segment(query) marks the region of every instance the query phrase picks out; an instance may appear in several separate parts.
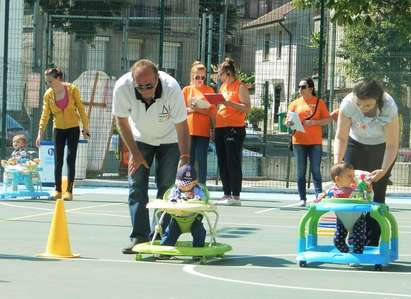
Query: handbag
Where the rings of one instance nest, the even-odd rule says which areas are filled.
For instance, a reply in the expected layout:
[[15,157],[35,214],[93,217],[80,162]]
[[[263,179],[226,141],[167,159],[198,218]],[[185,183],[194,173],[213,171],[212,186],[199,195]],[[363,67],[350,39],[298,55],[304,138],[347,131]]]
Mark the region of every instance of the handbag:
[[[293,145],[292,138],[296,131],[297,130],[293,130],[290,136],[290,139],[288,147],[291,152],[293,151]],[[317,98],[317,99],[314,111],[309,117],[304,120],[310,120],[315,114],[316,113],[319,102],[319,98]]]

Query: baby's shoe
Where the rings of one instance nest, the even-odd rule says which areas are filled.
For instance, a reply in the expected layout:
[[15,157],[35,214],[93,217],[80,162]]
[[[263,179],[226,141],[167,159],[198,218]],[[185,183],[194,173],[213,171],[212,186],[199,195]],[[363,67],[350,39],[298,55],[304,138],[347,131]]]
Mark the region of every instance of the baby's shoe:
[[71,201],[73,200],[73,196],[71,192],[65,192],[62,198],[64,201]]
[[62,197],[62,193],[57,191],[56,190],[50,198],[52,200],[56,200],[61,198]]

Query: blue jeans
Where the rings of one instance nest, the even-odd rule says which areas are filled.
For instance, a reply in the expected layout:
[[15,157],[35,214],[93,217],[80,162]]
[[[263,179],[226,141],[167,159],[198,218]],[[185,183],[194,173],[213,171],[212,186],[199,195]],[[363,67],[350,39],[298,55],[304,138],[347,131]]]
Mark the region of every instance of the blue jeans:
[[293,144],[293,150],[296,161],[297,173],[297,183],[300,200],[306,200],[306,180],[307,158],[311,159],[310,160],[310,168],[313,180],[315,191],[316,196],[322,192],[322,180],[320,168],[321,163],[322,145],[307,145]]
[[[157,198],[162,198],[164,194],[175,182],[177,168],[179,160],[179,149],[177,143],[167,144],[162,144],[158,146],[154,146],[139,142],[136,142],[145,160],[151,168],[154,156],[156,160],[156,164],[155,173],[157,189]],[[148,238],[150,231],[149,212],[146,206],[148,202],[148,196],[149,170],[142,166],[140,166],[138,170],[131,176],[129,176],[129,195],[128,200],[131,219],[133,229],[130,235],[130,238],[137,238],[139,237]],[[164,222],[168,225],[167,221]]]
[[[204,247],[205,244],[206,232],[202,222],[202,216],[197,216],[192,224],[191,229],[191,233],[193,238],[192,245],[194,247]],[[180,227],[175,219],[171,219],[171,220],[165,231],[161,240],[161,245],[174,246],[176,243],[181,233]]]
[[198,182],[205,185],[207,177],[207,157],[209,142],[209,137],[195,136],[191,136],[191,144],[190,163],[195,166],[198,171]]

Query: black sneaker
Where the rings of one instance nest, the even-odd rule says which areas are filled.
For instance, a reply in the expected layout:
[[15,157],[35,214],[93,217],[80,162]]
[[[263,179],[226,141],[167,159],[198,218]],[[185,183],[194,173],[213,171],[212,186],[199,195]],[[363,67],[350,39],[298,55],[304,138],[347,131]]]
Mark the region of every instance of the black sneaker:
[[132,250],[135,245],[142,243],[148,242],[150,240],[146,237],[140,237],[136,238],[132,238],[131,241],[130,245],[127,247],[123,248],[122,253],[125,254],[134,254],[134,252]]

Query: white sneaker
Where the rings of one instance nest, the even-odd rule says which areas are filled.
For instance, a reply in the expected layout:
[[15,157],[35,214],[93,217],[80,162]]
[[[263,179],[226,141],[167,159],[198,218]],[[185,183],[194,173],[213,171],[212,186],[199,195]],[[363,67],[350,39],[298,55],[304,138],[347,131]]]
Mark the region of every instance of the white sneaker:
[[219,205],[232,206],[241,206],[241,202],[240,200],[236,200],[231,198],[227,199],[221,200],[215,202],[215,205]]

